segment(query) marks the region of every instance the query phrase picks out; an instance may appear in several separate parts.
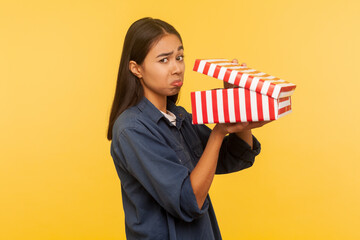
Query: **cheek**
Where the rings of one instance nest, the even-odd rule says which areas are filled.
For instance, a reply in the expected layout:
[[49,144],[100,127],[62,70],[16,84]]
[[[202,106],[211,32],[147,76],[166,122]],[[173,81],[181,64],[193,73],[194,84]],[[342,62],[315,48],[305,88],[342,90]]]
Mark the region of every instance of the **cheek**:
[[150,70],[146,72],[148,73],[146,74],[149,80],[152,79],[154,81],[155,79],[155,81],[160,78],[164,75],[164,70],[156,66],[152,66],[154,67],[148,69]]

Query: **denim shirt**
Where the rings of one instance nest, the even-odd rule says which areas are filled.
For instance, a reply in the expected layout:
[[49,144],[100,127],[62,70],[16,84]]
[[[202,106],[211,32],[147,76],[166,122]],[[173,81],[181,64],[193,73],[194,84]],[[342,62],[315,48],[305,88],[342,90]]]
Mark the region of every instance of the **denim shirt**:
[[[111,145],[111,153],[121,184],[123,205],[125,216],[126,233],[127,239],[134,240],[146,239],[175,240],[185,239],[190,240],[201,240],[222,239],[209,195],[207,197],[201,209],[199,209],[190,181],[190,174],[199,160],[212,130],[205,125],[193,125],[190,114],[183,108],[169,102],[167,109],[176,115],[176,126],[170,123],[168,119],[148,100],[144,97],[139,103],[123,112],[116,121],[113,128],[113,139]],[[230,134],[224,138],[220,151],[216,174],[223,174],[237,171],[253,166],[255,156],[260,153],[260,144],[253,136],[253,149],[245,142],[234,134]]]

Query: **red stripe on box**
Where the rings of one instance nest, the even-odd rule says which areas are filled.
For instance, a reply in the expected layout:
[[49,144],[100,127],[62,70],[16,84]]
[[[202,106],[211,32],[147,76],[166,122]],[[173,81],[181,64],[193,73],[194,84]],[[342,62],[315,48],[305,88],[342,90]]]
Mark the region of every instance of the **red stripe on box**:
[[213,76],[214,78],[218,78],[219,73],[221,68],[221,66],[217,65],[214,72]]
[[251,105],[250,90],[246,89],[244,89],[245,96],[245,100],[246,114],[247,120],[248,122],[252,122]]
[[208,123],[207,110],[206,94],[206,92],[204,91],[201,92],[202,109],[203,123]]
[[203,72],[203,74],[206,74],[207,76],[208,72],[208,71],[210,67],[211,63],[208,63],[208,61],[205,65]]
[[239,94],[239,90],[240,89],[236,88],[234,90],[234,102],[235,114],[235,118],[236,122],[240,122],[241,120],[240,115],[240,111]]
[[240,81],[242,74],[239,72],[238,72],[235,79],[234,84],[238,86],[239,86]]
[[283,108],[279,109],[279,115],[283,113],[287,112],[291,110],[291,105],[290,105],[288,106],[287,106]]
[[218,123],[219,121],[218,116],[217,103],[217,99],[216,90],[211,90],[212,100],[213,115],[214,123]]
[[279,115],[283,113],[288,111],[289,110],[287,105],[286,107],[279,109],[278,113]]
[[267,90],[267,95],[271,97],[273,93],[275,86],[274,85],[270,83],[268,91]]
[[262,88],[264,83],[264,80],[261,79],[260,78],[255,91],[259,93],[261,93]]
[[281,88],[281,92],[291,91],[292,90],[296,88],[296,86],[286,86]]
[[258,117],[258,121],[264,121],[263,109],[262,96],[262,95],[257,93],[256,95],[257,101],[257,109]]
[[229,113],[228,98],[228,94],[227,89],[225,89],[222,91],[223,95],[223,103],[224,115],[224,119],[225,123],[229,123],[230,122]]
[[245,87],[243,88],[250,89],[251,83],[253,79],[253,76],[248,76],[247,81],[246,79]]
[[269,98],[269,110],[270,120],[275,120],[275,109],[274,105],[275,106],[274,104],[276,104],[275,101],[275,99],[271,98]]
[[201,60],[200,59],[196,59],[195,64],[193,70],[193,71],[197,71],[199,67],[200,62]]
[[196,104],[196,101],[195,92],[191,92],[191,98],[192,112],[192,116],[193,124],[197,124],[198,123],[197,120]]
[[229,80],[230,75],[232,71],[231,69],[227,69],[225,73],[223,81],[228,82]]
[[279,102],[283,102],[288,100],[291,98],[289,97],[286,97],[278,99]]

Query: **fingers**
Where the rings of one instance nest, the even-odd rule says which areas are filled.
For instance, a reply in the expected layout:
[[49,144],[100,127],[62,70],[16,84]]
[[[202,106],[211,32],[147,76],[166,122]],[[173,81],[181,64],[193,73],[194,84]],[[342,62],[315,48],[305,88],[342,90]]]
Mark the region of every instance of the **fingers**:
[[227,88],[238,88],[239,86],[232,84],[229,83],[224,81],[224,86],[225,90]]
[[263,121],[259,122],[246,122],[228,123],[217,123],[217,126],[227,133],[235,133],[253,129],[261,127],[266,124],[271,122],[273,121]]
[[249,126],[248,124],[247,129],[252,129],[261,127],[268,123],[273,122],[271,121],[262,121],[260,122],[253,122],[249,123]]
[[[233,63],[239,64],[238,60],[237,59],[233,59],[232,62]],[[247,64],[246,63],[242,63],[241,66],[247,67]]]
[[240,132],[246,130],[250,130],[252,129],[261,127],[273,121],[262,121],[260,122],[246,122],[230,123],[226,123],[226,129],[227,129],[229,133]]
[[[228,83],[224,81],[224,87],[225,89],[230,88],[238,88],[239,86],[232,84]],[[239,64],[238,60],[237,59],[233,59],[232,62],[233,63]],[[246,64],[244,63],[242,63],[241,66],[245,66],[246,68]]]
[[228,123],[226,124],[226,128],[228,133],[234,133],[243,131],[247,129],[247,126],[250,124],[247,122],[239,122],[237,123]]

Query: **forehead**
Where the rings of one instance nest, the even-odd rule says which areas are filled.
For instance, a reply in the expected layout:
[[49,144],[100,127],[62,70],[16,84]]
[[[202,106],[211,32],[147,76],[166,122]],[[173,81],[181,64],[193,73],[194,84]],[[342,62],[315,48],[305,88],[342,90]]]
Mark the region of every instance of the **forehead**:
[[182,44],[180,40],[176,35],[172,34],[166,34],[157,41],[151,48],[148,54],[158,54],[172,52],[172,51],[177,52],[179,47],[183,45]]

